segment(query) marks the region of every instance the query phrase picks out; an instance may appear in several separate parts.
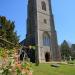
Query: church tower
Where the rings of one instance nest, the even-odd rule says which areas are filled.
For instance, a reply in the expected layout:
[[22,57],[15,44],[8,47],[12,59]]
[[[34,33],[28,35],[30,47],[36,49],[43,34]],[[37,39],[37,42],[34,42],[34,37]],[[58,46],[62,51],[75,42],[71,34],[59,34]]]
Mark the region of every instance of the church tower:
[[36,46],[36,50],[35,52],[36,58],[34,58],[40,62],[43,62],[56,61],[60,60],[60,52],[58,48],[57,39],[56,31],[55,29],[53,16],[51,6],[51,0],[28,0],[28,11],[27,26],[27,31],[26,40],[26,44],[30,45],[34,45]]

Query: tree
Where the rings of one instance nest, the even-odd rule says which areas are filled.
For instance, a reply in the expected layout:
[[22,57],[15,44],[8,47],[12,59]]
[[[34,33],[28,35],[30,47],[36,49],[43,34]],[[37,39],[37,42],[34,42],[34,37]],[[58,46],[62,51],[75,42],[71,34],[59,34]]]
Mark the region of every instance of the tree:
[[72,44],[71,47],[71,53],[72,59],[75,59],[75,44]]
[[60,49],[61,51],[61,56],[63,60],[65,57],[68,61],[69,57],[70,55],[71,57],[71,49],[70,49],[68,44],[66,40],[65,39],[61,45]]
[[[2,38],[3,39],[4,39],[14,44],[14,45],[19,44],[19,36],[17,36],[17,32],[14,31],[15,27],[15,26],[14,22],[6,19],[6,17],[2,16],[0,16],[0,35]],[[3,42],[3,44],[4,44],[4,43]]]

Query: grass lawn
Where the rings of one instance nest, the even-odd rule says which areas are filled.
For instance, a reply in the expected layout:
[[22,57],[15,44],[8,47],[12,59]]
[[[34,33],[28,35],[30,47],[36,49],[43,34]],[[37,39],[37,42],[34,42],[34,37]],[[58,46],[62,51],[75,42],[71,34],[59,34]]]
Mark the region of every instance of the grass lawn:
[[62,65],[61,63],[60,67],[56,67],[58,68],[54,67],[51,67],[51,64],[39,64],[39,66],[35,66],[35,64],[32,64],[33,70],[33,75],[75,75],[75,66],[73,65]]

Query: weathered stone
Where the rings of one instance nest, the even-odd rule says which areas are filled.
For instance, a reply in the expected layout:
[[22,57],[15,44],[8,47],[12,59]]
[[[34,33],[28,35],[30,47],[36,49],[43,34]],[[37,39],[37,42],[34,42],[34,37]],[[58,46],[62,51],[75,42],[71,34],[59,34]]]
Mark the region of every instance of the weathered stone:
[[51,64],[52,67],[60,67],[60,65],[58,64]]
[[34,60],[41,62],[43,62],[56,61],[60,60],[60,52],[58,48],[57,40],[57,36],[54,24],[54,18],[52,13],[51,4],[51,0],[28,0],[28,11],[27,26],[27,32],[26,41],[26,45],[35,45],[36,47],[35,57],[36,59]]

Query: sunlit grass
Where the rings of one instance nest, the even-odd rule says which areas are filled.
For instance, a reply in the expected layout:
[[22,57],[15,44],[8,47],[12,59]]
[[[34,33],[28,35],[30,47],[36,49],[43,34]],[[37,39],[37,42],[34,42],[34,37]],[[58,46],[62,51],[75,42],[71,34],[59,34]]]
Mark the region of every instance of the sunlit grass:
[[73,65],[68,65],[70,64],[66,65],[62,65],[61,63],[60,67],[51,67],[51,64],[40,64],[39,66],[35,66],[35,64],[32,65],[33,69],[33,75],[75,75],[75,66]]

